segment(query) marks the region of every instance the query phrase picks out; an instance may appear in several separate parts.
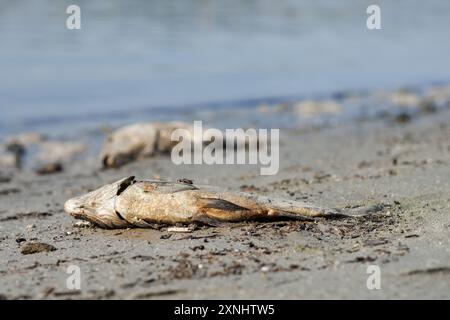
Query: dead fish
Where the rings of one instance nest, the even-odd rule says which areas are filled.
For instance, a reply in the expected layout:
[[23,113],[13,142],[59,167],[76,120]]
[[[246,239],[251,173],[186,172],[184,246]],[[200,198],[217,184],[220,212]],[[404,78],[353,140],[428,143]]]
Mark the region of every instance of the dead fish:
[[47,164],[52,163],[66,162],[74,159],[81,155],[87,151],[87,145],[82,142],[70,141],[60,141],[54,140],[52,141],[45,141],[39,144],[39,151],[37,155],[35,160],[38,162]]
[[103,147],[100,155],[102,162],[104,168],[118,167],[135,160],[152,156],[159,153],[165,153],[170,152],[172,148],[177,142],[171,141],[171,135],[174,130],[181,128],[192,130],[190,125],[180,122],[170,122],[168,123],[138,123],[121,128],[109,135]]
[[[115,131],[109,135],[101,151],[100,156],[103,168],[116,168],[133,161],[161,154],[168,154],[180,142],[171,140],[172,133],[176,130],[181,129],[187,130],[190,135],[190,142],[195,143],[207,144],[214,140],[214,134],[205,128],[205,135],[194,135],[194,126],[187,123],[174,121],[170,122],[138,123],[123,127]],[[260,141],[258,137],[250,136],[246,136],[245,132],[237,132],[238,137],[225,131],[224,138],[224,148],[231,140],[235,148],[239,147],[235,139],[239,138],[239,141],[243,141],[245,146],[251,143],[264,143],[264,141]]]
[[225,222],[236,222],[254,220],[269,220],[284,219],[311,220],[316,217],[330,217],[345,216],[338,210],[325,208],[302,202],[276,198],[272,198],[238,192],[232,192],[210,186],[199,186],[188,183],[171,182],[155,180],[141,181],[132,176],[100,188],[84,195],[70,199],[64,204],[65,211],[76,218],[86,220],[104,228],[151,227],[155,224],[167,224],[171,225],[179,223],[187,224],[197,222],[213,226]]
[[10,137],[7,141],[4,147],[6,153],[6,157],[0,152],[0,166],[11,165],[12,162],[17,168],[22,169],[26,168],[28,163],[32,163],[38,167],[37,171],[41,167],[50,166],[56,163],[68,162],[82,155],[87,149],[87,145],[81,142],[71,141],[48,140],[46,137],[36,133],[28,133]]

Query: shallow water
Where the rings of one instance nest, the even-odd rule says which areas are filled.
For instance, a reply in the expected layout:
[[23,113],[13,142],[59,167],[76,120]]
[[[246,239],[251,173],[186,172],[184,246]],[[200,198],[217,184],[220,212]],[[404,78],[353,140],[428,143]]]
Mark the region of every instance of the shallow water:
[[[450,30],[450,1],[423,1],[417,0],[377,1],[382,10],[382,30],[370,31],[366,28],[366,8],[372,1],[302,1],[298,0],[268,1],[219,1],[197,0],[149,1],[77,1],[82,11],[82,30],[67,30],[65,24],[67,2],[41,1],[0,1],[0,135],[22,131],[63,132],[105,124],[119,124],[133,121],[196,117],[199,113],[190,113],[198,106],[211,109],[241,106],[247,107],[288,98],[327,94],[342,90],[384,88],[450,80],[450,42],[447,37]],[[239,126],[239,117],[233,119]]]

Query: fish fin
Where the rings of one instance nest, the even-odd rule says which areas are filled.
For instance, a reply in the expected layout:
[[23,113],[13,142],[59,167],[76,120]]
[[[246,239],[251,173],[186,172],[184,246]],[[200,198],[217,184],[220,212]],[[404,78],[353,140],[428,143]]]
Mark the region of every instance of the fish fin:
[[199,189],[195,186],[190,184],[182,183],[165,182],[165,181],[150,180],[148,181],[141,181],[135,185],[139,188],[144,192],[148,192],[162,194],[171,194],[179,192],[197,190]]
[[124,191],[131,185],[135,182],[135,176],[131,176],[129,177],[124,179],[120,181],[119,187],[116,194],[118,196]]
[[274,207],[273,208],[267,207],[249,209],[223,199],[217,198],[199,198],[199,204],[204,214],[211,219],[228,222],[232,222],[250,220],[289,220],[312,221],[316,220],[312,217],[307,215],[307,210],[304,215],[300,212],[295,212]]
[[204,208],[207,209],[225,210],[230,211],[237,211],[248,210],[248,209],[226,200],[218,198],[199,198],[199,205]]
[[216,220],[224,222],[230,222],[241,221],[249,219],[252,215],[252,211],[244,207],[238,205],[234,203],[223,199],[217,198],[199,198],[197,203],[200,207],[200,211],[210,218]]

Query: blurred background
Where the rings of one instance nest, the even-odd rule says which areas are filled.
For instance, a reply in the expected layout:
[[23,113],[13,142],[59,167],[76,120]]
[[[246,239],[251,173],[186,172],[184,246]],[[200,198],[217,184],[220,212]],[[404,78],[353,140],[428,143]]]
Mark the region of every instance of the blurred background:
[[[250,106],[288,97],[306,97],[348,90],[387,88],[449,81],[450,76],[450,0],[404,0],[375,2],[381,7],[382,30],[367,30],[367,7],[375,1],[289,0],[229,0],[225,1],[203,0],[140,1],[98,0],[94,1],[0,0],[0,135],[24,131],[59,132],[105,123],[116,123],[159,119],[169,112],[171,119],[198,107],[209,108],[232,108],[237,105]],[[81,6],[82,30],[67,30],[66,25],[66,8],[72,4]]]

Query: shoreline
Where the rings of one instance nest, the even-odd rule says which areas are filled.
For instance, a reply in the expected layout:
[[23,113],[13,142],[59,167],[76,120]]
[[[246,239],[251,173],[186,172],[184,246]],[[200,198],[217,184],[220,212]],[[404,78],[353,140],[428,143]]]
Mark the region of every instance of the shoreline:
[[[424,113],[403,122],[387,117],[372,121],[360,121],[314,130],[283,129],[280,138],[280,170],[276,176],[259,176],[259,167],[246,165],[218,166],[196,165],[176,166],[166,156],[144,159],[113,170],[99,170],[95,157],[75,162],[61,173],[38,176],[27,171],[16,173],[0,183],[0,262],[0,296],[9,299],[116,299],[129,298],[152,299],[366,299],[422,299],[449,299],[450,243],[450,175],[450,110],[445,108],[436,112]],[[164,229],[139,229],[107,230],[80,225],[62,209],[65,200],[131,174],[141,178],[159,177],[164,180],[190,179],[199,184],[209,184],[235,190],[302,200],[333,208],[345,208],[372,205],[383,205],[382,213],[366,219],[318,220],[314,223],[291,221],[264,223],[246,223],[214,228],[200,227],[190,233],[172,233]],[[67,268],[71,265],[79,266],[81,271],[81,291],[73,291],[66,288]],[[381,290],[368,290],[366,286],[368,265],[378,265],[381,271]],[[57,250],[31,254],[22,254],[24,243],[38,241],[52,246]]]
[[[326,93],[303,95],[273,96],[260,98],[237,99],[228,101],[213,101],[181,105],[147,106],[133,107],[129,110],[123,111],[75,114],[68,116],[51,115],[47,117],[15,119],[13,127],[9,128],[9,120],[2,123],[2,135],[7,136],[29,132],[38,132],[56,138],[70,139],[80,136],[88,140],[98,140],[104,127],[116,127],[141,121],[171,121],[176,120],[190,122],[200,119],[208,119],[212,126],[223,128],[236,127],[236,118],[233,114],[239,114],[238,126],[248,126],[257,123],[263,127],[272,128],[277,127],[290,129],[299,127],[310,128],[308,121],[293,121],[292,117],[300,117],[306,114],[301,110],[292,110],[292,106],[309,101],[333,101],[341,103],[341,109],[334,113],[323,110],[315,115],[318,126],[329,125],[331,121],[345,122],[352,121],[357,121],[364,117],[372,120],[378,117],[390,115],[394,116],[406,110],[410,112],[420,108],[415,100],[411,105],[403,105],[391,100],[388,95],[409,93],[417,96],[419,100],[427,90],[435,88],[450,88],[450,81],[434,81],[429,83],[413,84],[397,87],[338,90]],[[368,105],[372,106],[372,114],[365,114],[364,110]],[[278,119],[268,118],[266,113],[277,114]],[[374,99],[375,95],[386,95],[384,100]],[[219,113],[220,117],[215,117]]]

